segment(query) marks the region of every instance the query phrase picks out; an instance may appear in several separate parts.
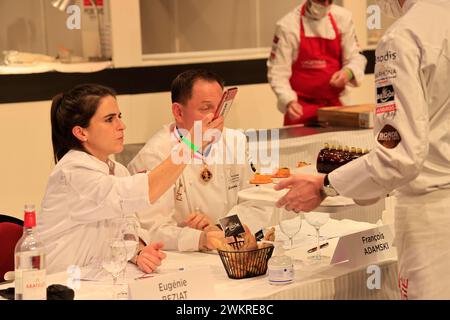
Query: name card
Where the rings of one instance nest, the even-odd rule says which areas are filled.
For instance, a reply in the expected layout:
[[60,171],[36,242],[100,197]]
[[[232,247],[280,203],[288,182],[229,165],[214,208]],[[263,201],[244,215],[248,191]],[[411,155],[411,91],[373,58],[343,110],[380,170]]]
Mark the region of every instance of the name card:
[[347,235],[340,238],[333,255],[331,263],[333,264],[348,261],[352,266],[364,265],[375,262],[396,258],[397,254],[396,250],[393,246],[393,233],[390,224],[356,233]]
[[155,276],[136,280],[129,284],[129,293],[128,298],[132,300],[206,300],[215,298],[215,293],[213,285],[214,281],[211,272],[209,268],[197,268],[187,271],[179,271],[164,275],[155,274]]

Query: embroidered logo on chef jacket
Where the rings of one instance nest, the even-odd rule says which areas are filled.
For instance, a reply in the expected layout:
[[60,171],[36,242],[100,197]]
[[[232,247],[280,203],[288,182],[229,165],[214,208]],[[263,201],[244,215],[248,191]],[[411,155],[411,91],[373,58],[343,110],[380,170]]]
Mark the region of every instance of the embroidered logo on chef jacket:
[[409,280],[406,278],[402,278],[400,274],[398,277],[398,286],[400,290],[402,300],[407,300],[408,298],[408,290]]
[[240,179],[240,175],[241,174],[237,173],[230,172],[227,178],[227,186],[228,190],[230,190],[238,187],[239,185]]
[[273,39],[272,47],[271,50],[270,59],[273,60],[276,58],[276,53],[278,49],[278,47],[279,37],[275,35]]
[[377,105],[384,104],[391,102],[395,100],[395,92],[392,84],[389,84],[389,85],[378,87],[377,88]]
[[395,92],[394,88],[392,84],[388,84],[383,86],[377,87],[377,104],[375,113],[377,116],[381,116],[385,119],[394,119],[396,115],[397,111],[395,100]]
[[399,133],[395,128],[390,125],[385,125],[378,135],[377,141],[383,146],[389,149],[394,149],[401,141],[401,137]]
[[376,84],[380,86],[388,83],[388,82],[397,78],[397,72],[395,68],[388,68],[383,65],[381,65],[377,70],[375,74],[375,80]]
[[181,177],[177,182],[174,189],[174,195],[176,200],[179,201],[183,201],[183,193],[185,192],[185,188],[183,184]]
[[328,63],[324,60],[306,60],[301,62],[301,67],[305,69],[322,69],[326,68],[327,64]]
[[377,55],[376,58],[376,63],[384,63],[390,61],[396,61],[398,56],[397,52],[388,50],[387,52],[381,55]]
[[392,120],[396,117],[397,111],[395,103],[385,106],[381,106],[376,108],[376,115],[378,116],[382,116],[383,119],[388,120],[388,119]]

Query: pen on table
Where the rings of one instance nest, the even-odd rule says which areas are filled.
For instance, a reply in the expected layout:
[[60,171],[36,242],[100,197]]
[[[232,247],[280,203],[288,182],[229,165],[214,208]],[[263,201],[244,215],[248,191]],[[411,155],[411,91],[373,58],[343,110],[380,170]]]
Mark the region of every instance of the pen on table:
[[142,275],[136,278],[133,279],[135,280],[143,279],[153,277],[155,276],[152,274],[146,274]]
[[[317,251],[317,247],[317,246],[310,249],[306,252],[311,253],[312,253],[316,251]],[[320,244],[320,249],[327,247],[330,244],[327,242],[325,244],[324,242],[321,246]]]
[[[159,273],[159,270],[155,270],[153,273],[149,274],[144,274],[136,278],[133,279],[135,280],[144,279],[153,277],[156,276],[154,275]],[[179,267],[174,270],[172,270],[172,272],[175,271],[183,271],[186,269],[183,267]]]

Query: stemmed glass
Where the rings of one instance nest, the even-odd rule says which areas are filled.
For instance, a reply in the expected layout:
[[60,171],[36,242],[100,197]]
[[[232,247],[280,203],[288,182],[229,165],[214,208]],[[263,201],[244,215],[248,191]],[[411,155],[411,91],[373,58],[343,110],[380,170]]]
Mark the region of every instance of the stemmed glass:
[[139,245],[139,238],[138,231],[139,225],[136,218],[132,216],[124,218],[124,222],[120,231],[124,241],[127,252],[127,261],[133,258],[136,253],[137,253]]
[[319,261],[329,258],[329,257],[321,255],[320,242],[320,227],[327,223],[329,219],[329,213],[321,212],[311,212],[305,214],[305,218],[308,224],[312,226],[316,229],[317,239],[317,246],[316,253],[312,256],[308,258],[311,259]]
[[[132,216],[127,216],[129,217],[119,218],[114,220],[114,228],[115,236],[123,240],[124,247],[126,251],[126,260],[128,261],[134,257],[138,250],[139,244],[139,238],[138,231],[139,225],[136,217]],[[122,290],[117,294],[121,298],[126,298],[128,294],[128,289],[122,286]],[[122,278],[125,284],[127,282],[126,277],[126,266],[122,273]]]
[[301,214],[291,211],[289,211],[284,208],[279,208],[275,207],[274,212],[278,220],[278,222],[281,232],[289,238],[290,245],[289,249],[292,249],[293,245],[293,239],[296,234],[300,231],[302,223]]
[[112,275],[113,281],[113,299],[117,298],[116,292],[116,288],[117,280],[121,272],[125,269],[127,262],[127,251],[123,239],[118,237],[109,238],[106,242],[106,245],[102,259],[102,266],[106,271]]

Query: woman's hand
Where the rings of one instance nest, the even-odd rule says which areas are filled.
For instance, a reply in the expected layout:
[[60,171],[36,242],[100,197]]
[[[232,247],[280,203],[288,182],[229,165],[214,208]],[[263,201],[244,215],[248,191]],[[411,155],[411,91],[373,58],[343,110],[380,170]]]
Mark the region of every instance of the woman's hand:
[[166,258],[166,254],[161,250],[164,245],[162,242],[156,242],[148,245],[144,247],[140,253],[137,258],[137,264],[140,269],[146,273],[151,273],[155,271],[160,264],[161,266],[162,260]]

